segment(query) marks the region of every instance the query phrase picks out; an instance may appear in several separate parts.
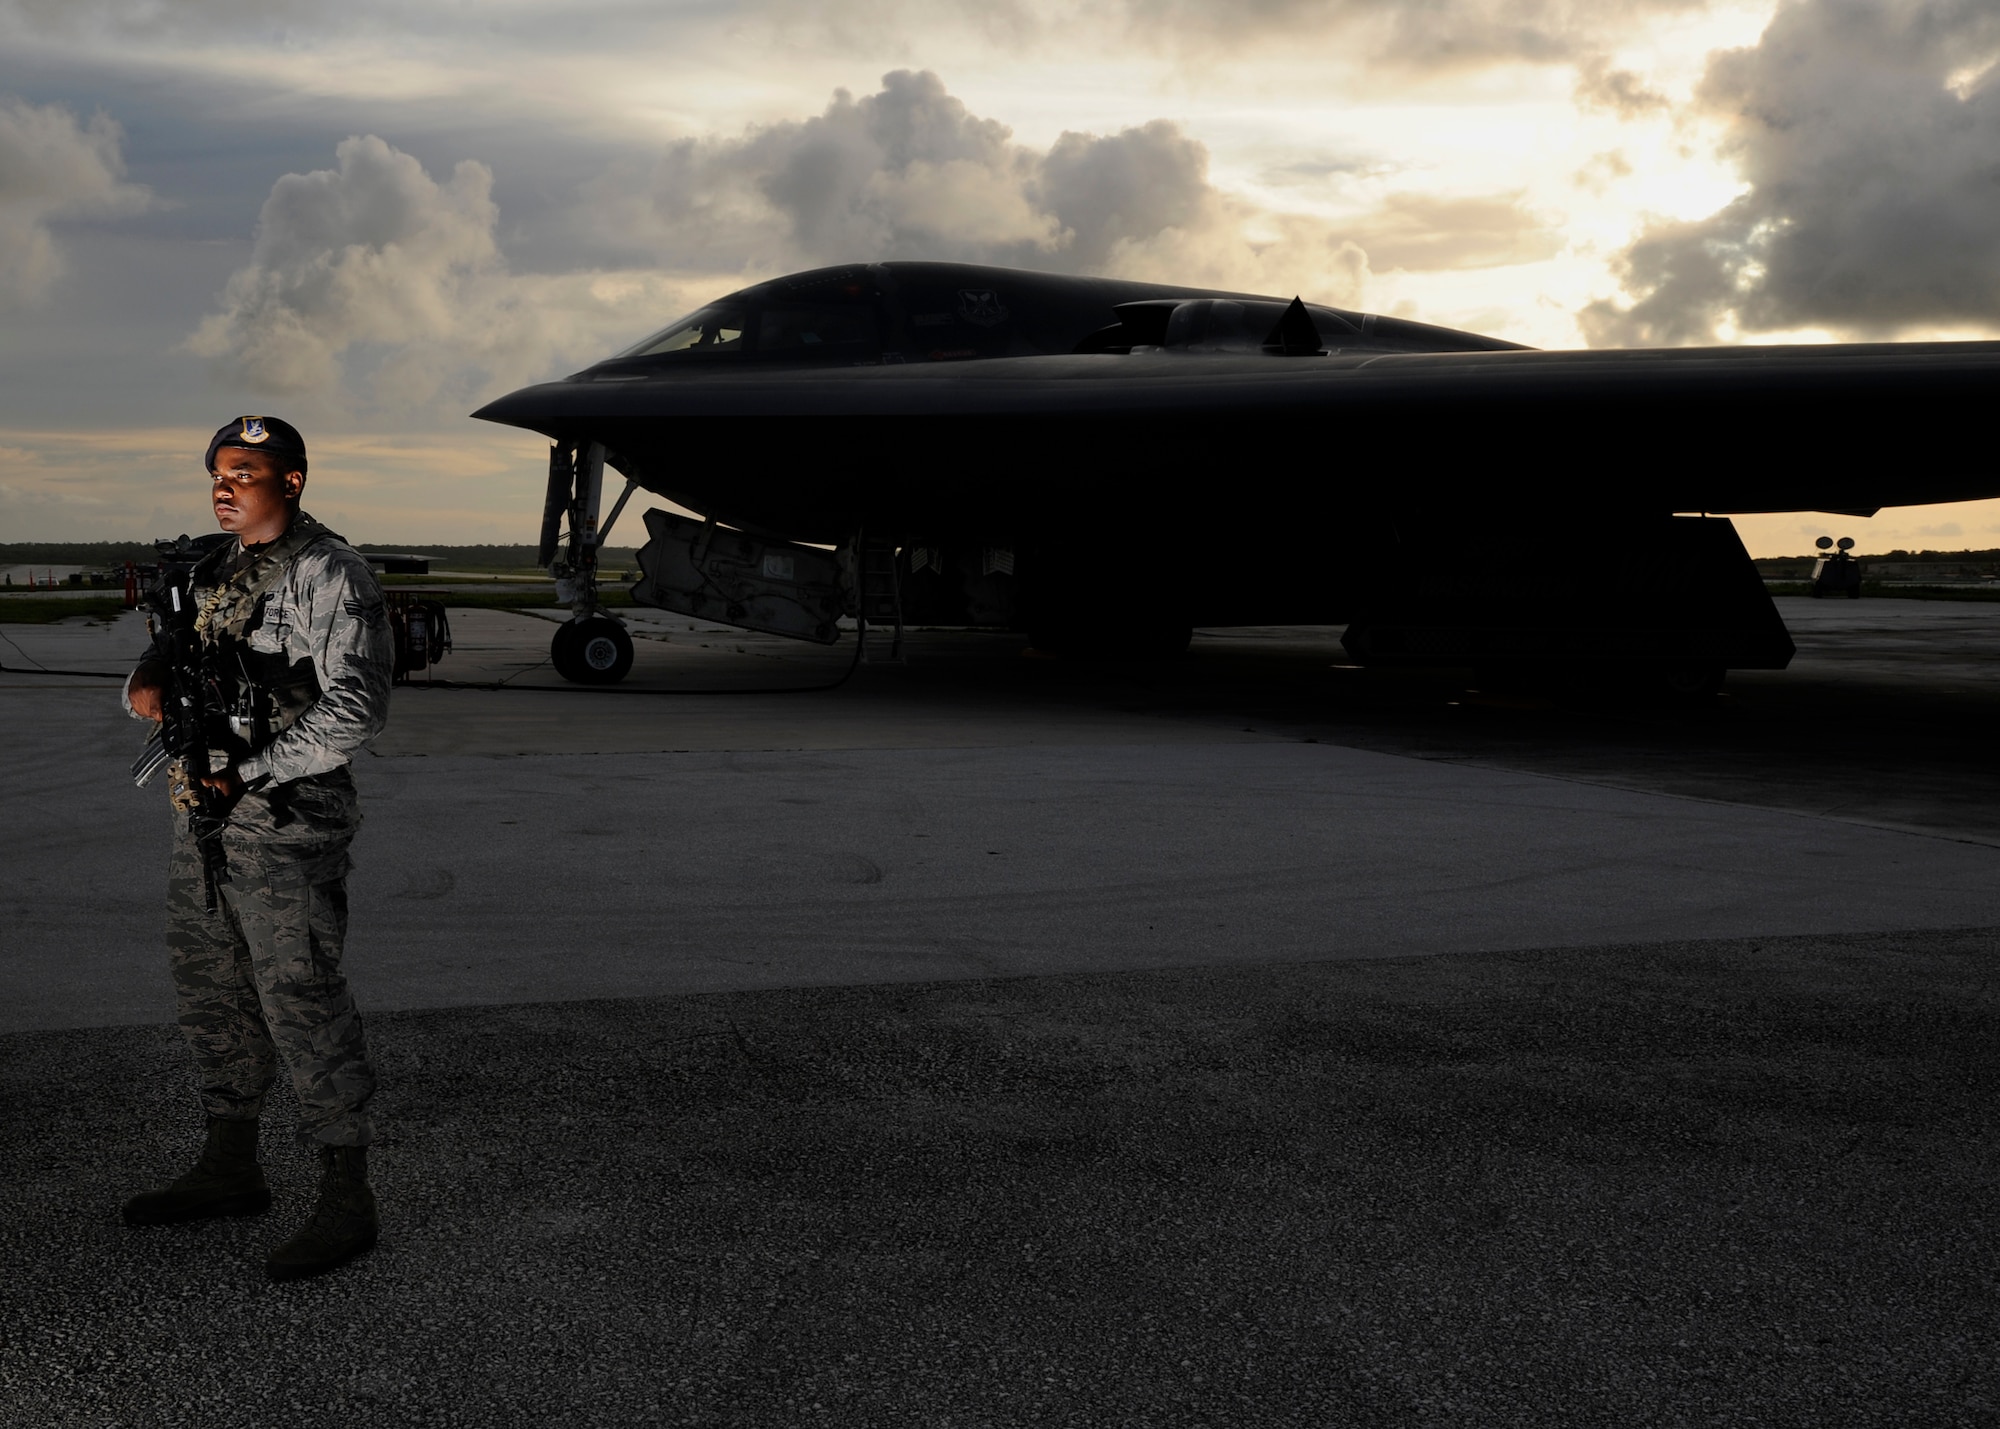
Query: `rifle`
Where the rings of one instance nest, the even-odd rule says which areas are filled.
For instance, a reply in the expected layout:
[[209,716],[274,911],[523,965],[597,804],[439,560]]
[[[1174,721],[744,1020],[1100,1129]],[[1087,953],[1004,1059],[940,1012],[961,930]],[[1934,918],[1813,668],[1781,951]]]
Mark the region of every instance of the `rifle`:
[[206,910],[216,911],[218,885],[229,878],[221,835],[228,811],[222,794],[201,782],[210,772],[211,736],[227,728],[221,690],[195,627],[196,615],[191,578],[194,565],[214,546],[234,538],[220,532],[210,537],[155,542],[160,555],[158,577],[145,591],[153,658],[168,670],[162,719],[131,768],[135,783],[143,787],[162,766],[174,761],[184,782],[173,790],[175,803],[186,810],[189,830],[202,859]]

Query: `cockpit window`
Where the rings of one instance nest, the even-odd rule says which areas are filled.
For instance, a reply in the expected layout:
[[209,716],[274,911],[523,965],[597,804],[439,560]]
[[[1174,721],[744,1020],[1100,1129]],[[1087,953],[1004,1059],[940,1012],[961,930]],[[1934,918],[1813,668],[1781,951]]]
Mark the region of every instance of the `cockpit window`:
[[743,350],[748,313],[741,306],[717,304],[700,310],[680,320],[616,356],[623,359],[676,353],[705,354],[737,353]]
[[873,307],[849,304],[845,305],[768,306],[761,315],[757,345],[760,358],[779,356],[834,361],[861,361],[879,358],[880,339]]

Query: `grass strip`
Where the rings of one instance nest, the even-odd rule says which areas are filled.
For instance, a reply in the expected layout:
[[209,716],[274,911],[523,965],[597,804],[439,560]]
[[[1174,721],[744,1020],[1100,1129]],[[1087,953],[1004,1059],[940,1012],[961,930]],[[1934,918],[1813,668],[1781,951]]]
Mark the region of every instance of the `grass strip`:
[[122,595],[108,593],[101,597],[72,598],[25,595],[0,595],[0,624],[50,624],[66,618],[81,617],[93,620],[110,621],[125,610]]
[[[1975,588],[1914,584],[1906,585],[1864,581],[1861,587],[1861,598],[1911,599],[1984,603],[2000,601],[2000,589]],[[1811,596],[1811,582],[1794,582],[1766,582],[1767,589],[1772,596]],[[1832,599],[1843,599],[1848,597],[1836,596]]]
[[[567,603],[556,600],[552,587],[544,590],[516,587],[503,587],[495,590],[438,592],[408,591],[410,595],[439,600],[449,609],[474,609],[492,610],[567,608]],[[636,604],[627,590],[619,587],[599,590],[598,605],[608,608],[632,608]]]

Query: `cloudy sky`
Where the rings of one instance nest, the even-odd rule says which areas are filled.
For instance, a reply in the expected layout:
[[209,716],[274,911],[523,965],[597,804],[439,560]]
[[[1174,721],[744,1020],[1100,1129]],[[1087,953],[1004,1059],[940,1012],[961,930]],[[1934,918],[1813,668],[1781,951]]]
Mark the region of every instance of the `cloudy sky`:
[[[0,539],[126,539],[208,526],[200,452],[214,426],[239,411],[279,412],[306,430],[315,457],[311,509],[360,540],[531,541],[545,460],[536,439],[464,418],[485,397],[586,365],[715,294],[801,266],[892,257],[940,257],[1243,288],[1419,317],[1547,347],[2000,336],[2000,3],[1973,0],[778,0],[0,0]],[[2000,545],[2000,502],[1849,518],[1782,516],[1739,521],[1756,553],[1795,552],[1835,526],[1868,547]]]

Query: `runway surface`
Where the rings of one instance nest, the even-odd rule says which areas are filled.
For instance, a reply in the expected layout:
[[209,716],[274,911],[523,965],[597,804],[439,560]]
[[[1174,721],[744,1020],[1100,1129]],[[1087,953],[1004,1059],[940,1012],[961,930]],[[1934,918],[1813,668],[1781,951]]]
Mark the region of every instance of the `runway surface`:
[[[256,1260],[303,1204],[305,1168],[272,1147],[283,1205],[263,1222],[139,1234],[116,1224],[117,1200],[186,1158],[196,1136],[158,943],[164,800],[122,779],[142,730],[116,710],[115,683],[16,670],[122,668],[138,642],[131,628],[6,626],[7,950],[0,972],[0,1070],[13,1108],[0,1148],[25,1218],[8,1233],[0,1394],[44,1423],[267,1422],[285,1394],[377,1422],[552,1423],[1995,1423],[1993,928],[2000,925],[2000,605],[1784,600],[1801,654],[1787,673],[1738,675],[1712,708],[1671,712],[1614,696],[1488,696],[1454,676],[1345,669],[1335,630],[1205,631],[1183,662],[1111,665],[1024,659],[1017,637],[918,632],[906,664],[847,667],[847,655],[649,615],[626,693],[547,688],[545,619],[461,611],[443,677],[507,689],[401,689],[389,730],[357,767],[365,801],[348,963],[383,1065],[385,1247],[340,1277],[265,1288]],[[215,1363],[238,1336],[279,1357],[278,1322],[322,1335],[291,1384],[233,1401]],[[140,1313],[161,1284],[197,1315]]]

